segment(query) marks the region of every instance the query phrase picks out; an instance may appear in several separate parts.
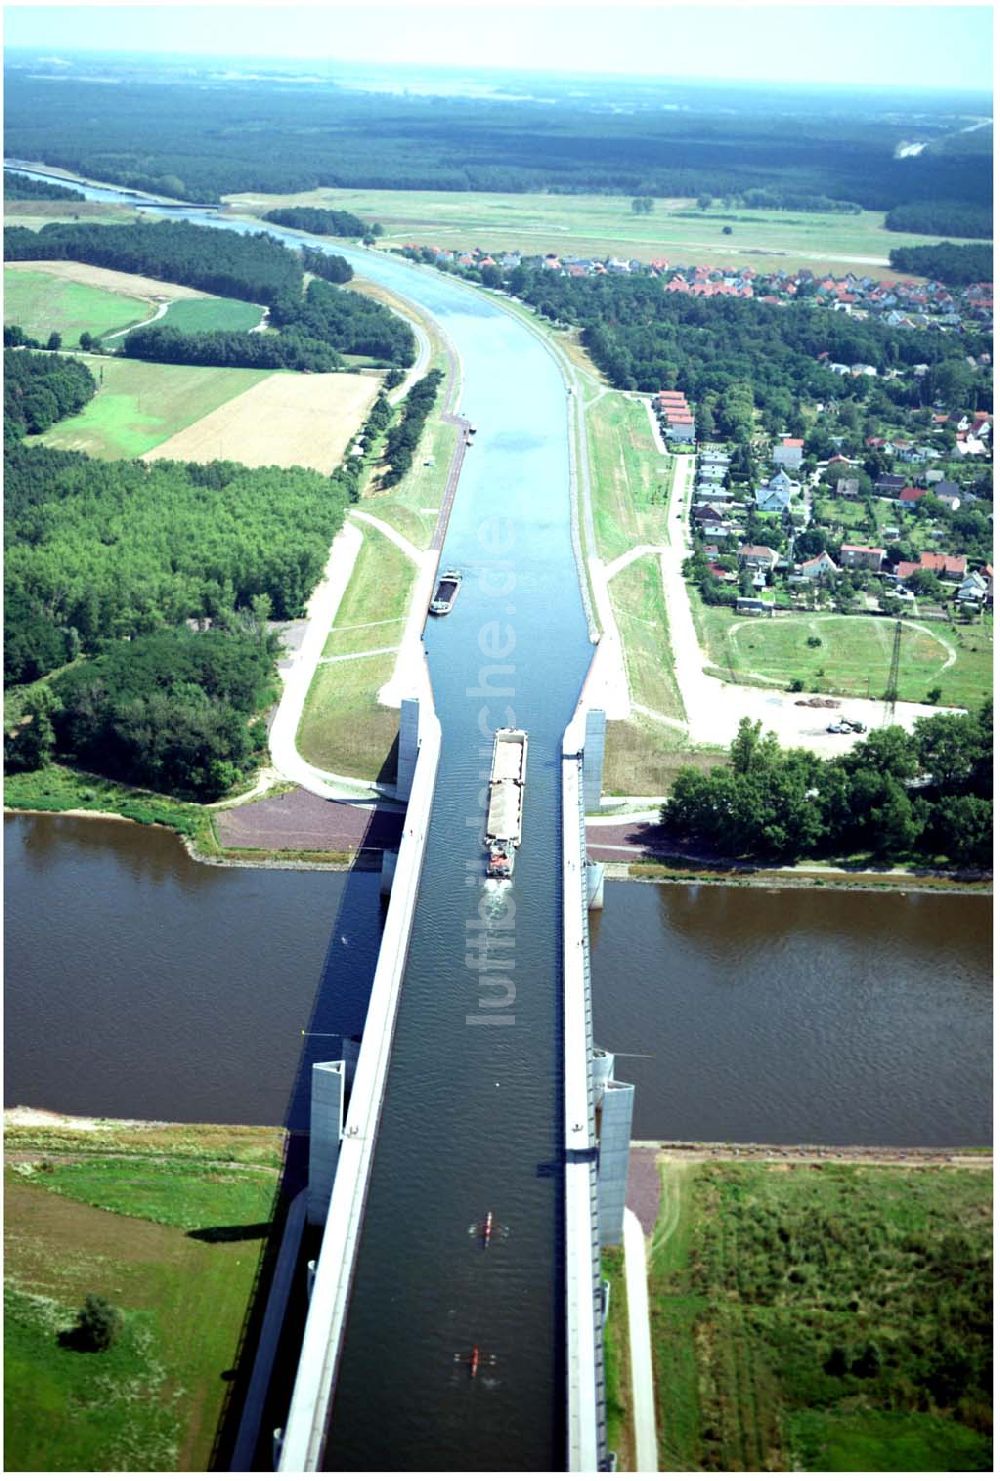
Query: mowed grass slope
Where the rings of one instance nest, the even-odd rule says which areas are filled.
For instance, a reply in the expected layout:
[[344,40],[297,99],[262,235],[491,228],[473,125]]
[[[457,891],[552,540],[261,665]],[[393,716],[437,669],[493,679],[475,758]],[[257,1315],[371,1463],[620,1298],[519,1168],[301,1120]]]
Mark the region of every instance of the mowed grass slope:
[[[614,254],[646,261],[662,256],[675,263],[745,264],[759,258],[762,271],[794,264],[836,268],[843,274],[851,263],[884,266],[883,276],[896,276],[887,267],[890,248],[926,243],[937,238],[885,231],[883,212],[862,212],[856,215],[738,209],[697,211],[692,200],[657,200],[650,216],[633,213],[629,196],[323,189],[289,196],[247,194],[226,198],[239,214],[261,214],[276,207],[297,204],[350,210],[364,219],[382,222],[390,242],[436,245],[451,249],[519,250],[523,252],[605,257]],[[722,236],[723,227],[731,227],[732,235]]]
[[[6,1174],[5,1247],[5,1460],[11,1471],[207,1470],[219,1418],[272,1206],[281,1134],[273,1132],[255,1154],[268,1166],[235,1166],[225,1160],[227,1139],[200,1144],[199,1133],[225,1128],[193,1128],[160,1146],[140,1136],[132,1150],[128,1133],[40,1133],[21,1131],[8,1136],[7,1149],[18,1151]],[[108,1352],[93,1354],[60,1343],[59,1335],[73,1327],[77,1310],[90,1291],[104,1296],[124,1314],[124,1332]],[[58,1144],[58,1159],[44,1148]]]
[[[708,608],[693,594],[692,603],[705,654],[720,676],[738,683],[762,683],[785,689],[791,680],[801,678],[805,689],[860,698],[881,698],[887,688],[896,623],[884,618],[814,614],[775,617],[769,620],[738,619],[730,608]],[[992,619],[969,625],[904,619],[901,638],[898,698],[909,702],[925,702],[930,688],[941,688],[940,703],[974,710],[992,694]]]
[[353,654],[398,644],[401,637],[410,594],[416,574],[414,565],[392,541],[370,526],[363,526],[364,540],[323,653],[324,657]]
[[685,719],[683,705],[676,681],[669,637],[669,628],[659,558],[653,553],[636,559],[618,573],[610,582],[610,594],[624,649],[630,689],[633,702],[681,722]]
[[166,365],[108,357],[80,356],[99,383],[97,394],[80,414],[58,423],[37,439],[46,445],[111,459],[139,457],[272,374],[266,371]]
[[611,560],[638,544],[663,544],[667,534],[667,500],[673,460],[658,452],[646,405],[616,392],[608,391],[591,400],[585,410],[597,552],[604,560]]
[[764,1164],[677,1166],[664,1165],[664,1203],[652,1246],[651,1313],[662,1468],[669,1470],[800,1470],[909,1471],[990,1469],[991,1170],[976,1168]]
[[16,270],[7,267],[4,271],[4,324],[19,324],[28,335],[45,342],[53,331],[59,333],[67,350],[74,346],[82,333],[87,332],[97,338],[142,322],[151,316],[151,308],[145,300],[58,278],[48,273]]

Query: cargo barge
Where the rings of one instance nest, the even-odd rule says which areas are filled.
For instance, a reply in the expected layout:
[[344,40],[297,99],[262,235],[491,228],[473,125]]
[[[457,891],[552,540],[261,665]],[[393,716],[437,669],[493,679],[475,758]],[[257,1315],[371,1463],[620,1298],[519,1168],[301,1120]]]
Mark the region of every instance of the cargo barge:
[[512,728],[501,728],[495,734],[488,794],[487,826],[484,842],[489,854],[486,872],[488,878],[503,880],[512,878],[516,850],[521,840],[522,816],[527,745],[527,732]]
[[432,615],[445,615],[451,611],[458,594],[462,580],[461,574],[455,570],[447,570],[439,577],[433,598],[430,604],[429,610]]

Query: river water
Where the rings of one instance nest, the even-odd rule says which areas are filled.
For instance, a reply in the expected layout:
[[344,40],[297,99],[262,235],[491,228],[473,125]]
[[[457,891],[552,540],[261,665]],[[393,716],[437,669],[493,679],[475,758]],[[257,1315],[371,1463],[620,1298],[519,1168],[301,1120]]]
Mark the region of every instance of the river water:
[[[558,752],[590,655],[568,527],[566,394],[555,363],[519,322],[449,279],[379,255],[344,251],[359,269],[436,314],[462,359],[462,407],[480,429],[464,470],[442,558],[467,575],[455,612],[427,632],[432,681],[445,742],[334,1411],[328,1462],[334,1469],[563,1469],[565,1439],[562,1236]],[[979,900],[895,899],[613,886],[594,938],[597,1034],[611,1049],[652,1056],[619,1062],[638,1084],[636,1136],[983,1142],[988,1133],[988,904]],[[25,818],[8,824],[8,1099],[94,1112],[306,1125],[307,1064],[336,1052],[334,1034],[360,1034],[381,919],[375,876],[213,870],[192,865],[172,839],[119,825]],[[515,720],[530,732],[524,837],[513,887],[512,1000],[490,1025],[474,955],[481,938],[483,783],[492,728]],[[510,1231],[485,1261],[470,1231],[489,1208]],[[470,1386],[455,1358],[476,1345],[496,1358],[484,1383]]]

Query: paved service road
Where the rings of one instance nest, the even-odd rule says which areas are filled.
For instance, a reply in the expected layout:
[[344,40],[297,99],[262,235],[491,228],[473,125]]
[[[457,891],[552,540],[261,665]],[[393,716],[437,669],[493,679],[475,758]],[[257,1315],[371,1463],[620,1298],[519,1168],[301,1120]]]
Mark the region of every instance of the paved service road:
[[626,1207],[624,1214],[624,1250],[633,1399],[633,1418],[637,1472],[656,1472],[658,1467],[656,1427],[646,1266],[646,1248],[642,1227],[636,1214]]

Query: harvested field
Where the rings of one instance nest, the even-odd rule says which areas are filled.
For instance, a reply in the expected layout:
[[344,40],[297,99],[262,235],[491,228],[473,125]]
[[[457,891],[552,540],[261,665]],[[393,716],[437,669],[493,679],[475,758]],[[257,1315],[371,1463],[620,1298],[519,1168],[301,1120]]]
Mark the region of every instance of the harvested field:
[[146,460],[162,458],[196,462],[231,460],[250,466],[304,466],[328,475],[340,463],[351,441],[363,423],[382,383],[375,377],[337,373],[307,375],[279,372],[267,378],[147,453]]
[[183,299],[203,299],[213,296],[193,288],[86,264],[60,260],[52,261],[40,260],[36,261],[22,261],[6,264],[8,271],[45,272],[57,278],[136,298],[164,301]]

